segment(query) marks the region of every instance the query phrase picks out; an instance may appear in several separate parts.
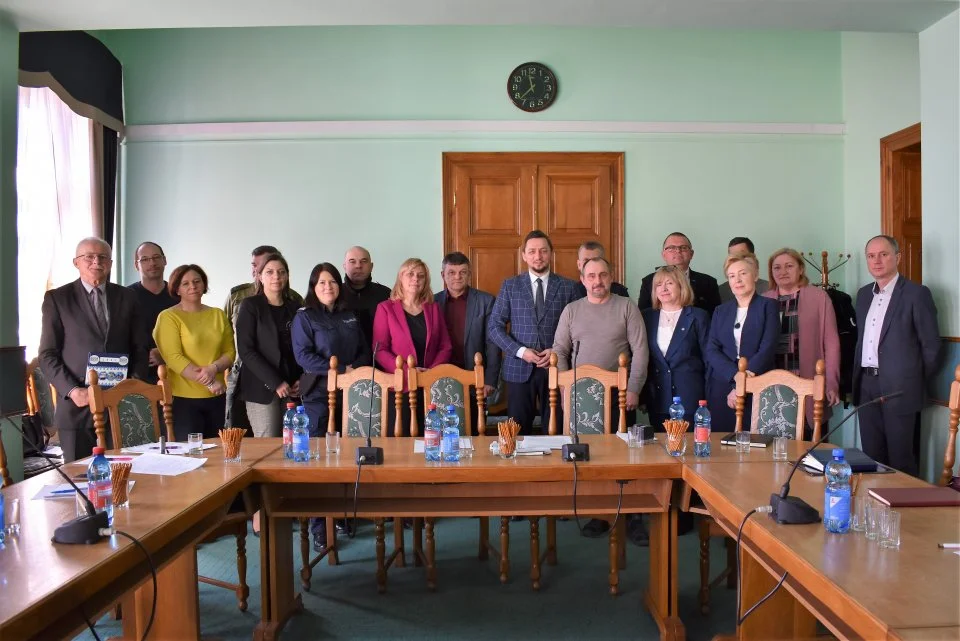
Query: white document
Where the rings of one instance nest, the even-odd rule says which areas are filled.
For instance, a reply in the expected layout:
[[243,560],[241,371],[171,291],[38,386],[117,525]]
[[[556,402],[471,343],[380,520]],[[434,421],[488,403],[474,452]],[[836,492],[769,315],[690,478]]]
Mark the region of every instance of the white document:
[[198,469],[206,462],[207,458],[199,458],[145,453],[139,457],[132,463],[131,473],[149,474],[167,476],[175,476]]
[[[142,445],[122,448],[120,452],[127,453],[160,453],[160,443],[149,443]],[[168,442],[166,445],[166,454],[173,455],[185,455],[189,453],[190,447],[187,443],[175,442]],[[204,443],[201,450],[206,450],[217,447],[216,443]]]
[[[33,498],[34,500],[41,499],[71,499],[77,493],[71,485],[65,483],[56,485],[45,485]],[[75,483],[81,491],[86,492],[88,484],[86,481],[79,481]],[[128,494],[135,484],[135,480],[128,480]]]
[[[472,440],[470,437],[460,437],[460,450],[473,450]],[[423,439],[414,439],[414,453],[424,453],[424,449],[425,447]]]
[[559,436],[524,436],[523,440],[518,442],[518,452],[524,450],[532,451],[539,450],[562,449],[563,445],[572,443],[571,437],[567,435]]

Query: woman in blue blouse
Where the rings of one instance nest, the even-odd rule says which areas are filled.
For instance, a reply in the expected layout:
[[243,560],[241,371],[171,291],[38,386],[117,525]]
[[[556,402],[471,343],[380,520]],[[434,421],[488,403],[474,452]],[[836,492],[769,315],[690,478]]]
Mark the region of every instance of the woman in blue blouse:
[[[714,428],[728,432],[735,430],[735,401],[734,376],[737,372],[738,358],[746,357],[748,365],[748,375],[759,375],[773,369],[780,331],[778,303],[755,293],[760,264],[753,253],[740,253],[727,257],[724,266],[724,272],[735,298],[714,309],[706,350],[706,359],[709,370],[707,385],[707,398]],[[744,407],[744,430],[750,430],[750,403]]]

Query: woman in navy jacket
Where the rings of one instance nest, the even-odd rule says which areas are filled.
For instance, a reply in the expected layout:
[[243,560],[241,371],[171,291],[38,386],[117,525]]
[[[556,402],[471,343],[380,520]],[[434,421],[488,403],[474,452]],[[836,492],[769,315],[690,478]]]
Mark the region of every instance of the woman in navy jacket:
[[311,272],[304,307],[299,310],[293,321],[292,336],[294,355],[298,364],[303,368],[304,374],[300,382],[301,399],[310,420],[310,435],[314,437],[326,431],[329,412],[328,408],[327,381],[331,357],[337,355],[341,374],[351,368],[370,365],[371,352],[354,311],[345,308],[342,277],[336,267],[329,263],[322,263],[315,266]]
[[[739,357],[747,358],[748,374],[759,375],[773,369],[780,329],[779,312],[777,303],[756,293],[759,265],[754,253],[739,253],[728,257],[724,265],[724,272],[735,298],[726,302],[715,309],[711,323],[706,353],[709,376],[707,384],[707,398],[714,428],[731,433],[735,427],[735,402],[734,377]],[[743,429],[750,430],[750,403],[744,407]]]
[[663,431],[663,422],[669,418],[668,410],[674,396],[679,396],[686,411],[686,420],[691,422],[699,400],[705,399],[705,365],[704,358],[709,327],[709,318],[706,311],[693,306],[694,294],[686,276],[676,266],[668,266],[656,270],[652,282],[652,307],[642,310],[650,355],[645,397],[649,418],[655,430]]

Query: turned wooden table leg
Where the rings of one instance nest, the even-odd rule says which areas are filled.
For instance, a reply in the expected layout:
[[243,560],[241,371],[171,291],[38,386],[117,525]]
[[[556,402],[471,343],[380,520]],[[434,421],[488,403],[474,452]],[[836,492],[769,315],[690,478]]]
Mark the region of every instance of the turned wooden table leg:
[[500,562],[499,566],[500,572],[500,580],[502,584],[507,583],[509,576],[509,517],[501,517],[500,538],[501,547],[500,550]]
[[380,518],[375,521],[376,552],[377,570],[377,585],[379,593],[384,593],[386,589],[387,574],[385,564],[385,536],[384,519]]
[[541,574],[540,561],[539,528],[539,517],[530,517],[531,570],[530,575],[533,590],[540,590],[540,585]]
[[312,573],[310,550],[310,542],[309,519],[303,518],[298,519],[300,535],[300,549],[302,566],[300,572],[301,583],[302,587],[305,591],[309,591],[311,585]]
[[427,577],[427,584],[429,590],[436,590],[435,544],[434,519],[429,518],[425,520],[425,525]]
[[609,592],[611,596],[617,596],[619,592],[618,588],[619,580],[619,527],[612,527],[610,531],[608,546],[609,554]]

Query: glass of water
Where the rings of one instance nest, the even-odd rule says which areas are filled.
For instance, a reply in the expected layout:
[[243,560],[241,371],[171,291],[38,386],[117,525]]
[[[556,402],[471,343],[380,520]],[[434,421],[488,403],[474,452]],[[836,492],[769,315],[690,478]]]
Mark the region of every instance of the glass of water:
[[340,451],[340,434],[336,432],[327,432],[325,435],[325,447],[327,455],[338,455]]
[[866,514],[865,535],[868,540],[875,541],[879,541],[881,525],[885,516],[887,510],[887,506],[874,500],[870,500],[867,505]]
[[788,460],[787,453],[787,437],[783,436],[778,436],[773,438],[773,459],[776,461],[784,461]]
[[887,508],[882,517],[880,524],[879,537],[880,546],[884,548],[899,549],[900,545],[900,535],[901,513]]
[[203,437],[203,433],[189,433],[187,439],[188,450],[187,453],[190,456],[200,456],[202,453]]
[[739,454],[744,454],[749,453],[751,440],[750,437],[750,432],[744,431],[736,433],[735,439],[736,445],[736,452]]
[[870,500],[867,496],[853,496],[853,509],[851,515],[851,529],[857,532],[862,532],[866,531],[867,507]]

